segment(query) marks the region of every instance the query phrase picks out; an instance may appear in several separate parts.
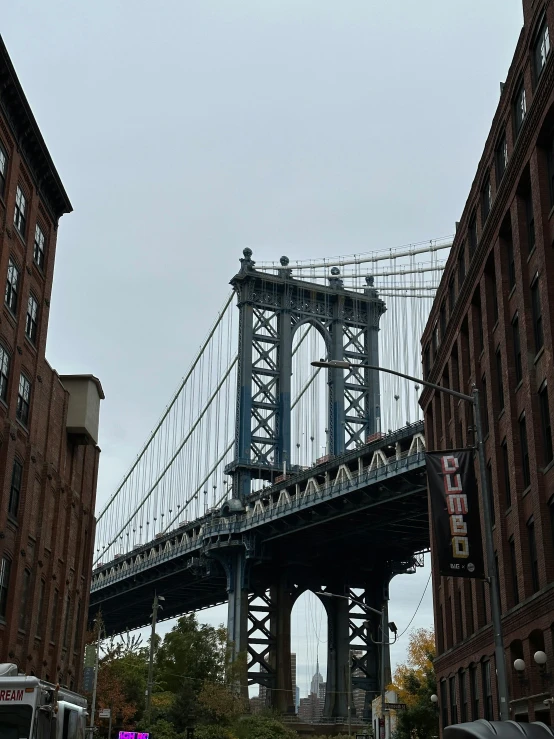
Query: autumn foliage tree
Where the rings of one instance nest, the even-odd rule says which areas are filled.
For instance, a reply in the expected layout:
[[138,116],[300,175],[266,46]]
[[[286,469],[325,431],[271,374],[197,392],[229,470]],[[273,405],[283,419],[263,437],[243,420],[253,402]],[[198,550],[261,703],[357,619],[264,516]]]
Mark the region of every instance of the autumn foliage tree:
[[412,632],[410,636],[407,662],[398,666],[393,676],[393,689],[397,692],[400,702],[406,703],[407,709],[398,713],[398,722],[395,739],[412,739],[415,729],[415,735],[421,739],[438,735],[438,716],[431,700],[431,695],[436,693],[436,681],[433,665],[435,654],[434,630],[421,628]]

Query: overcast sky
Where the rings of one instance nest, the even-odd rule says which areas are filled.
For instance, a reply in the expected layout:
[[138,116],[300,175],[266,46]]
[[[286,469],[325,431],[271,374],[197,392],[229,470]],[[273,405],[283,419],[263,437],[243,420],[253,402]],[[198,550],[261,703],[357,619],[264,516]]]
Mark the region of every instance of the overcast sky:
[[[145,440],[193,356],[228,291],[243,248],[250,245],[257,259],[308,258],[385,248],[451,234],[463,208],[522,25],[521,0],[398,0],[394,3],[371,0],[52,0],[3,3],[0,31],[75,210],[60,225],[47,357],[60,373],[94,373],[101,379],[106,395],[101,414],[99,504],[109,496]],[[315,648],[326,632],[306,603],[293,618],[293,644],[306,677],[299,680],[304,693],[313,667]],[[410,619],[428,579],[428,571],[394,581],[390,614],[402,629]],[[413,626],[430,625],[432,618],[430,587]],[[394,660],[404,657],[406,637],[393,652]],[[225,617],[220,610],[201,616],[216,621]]]

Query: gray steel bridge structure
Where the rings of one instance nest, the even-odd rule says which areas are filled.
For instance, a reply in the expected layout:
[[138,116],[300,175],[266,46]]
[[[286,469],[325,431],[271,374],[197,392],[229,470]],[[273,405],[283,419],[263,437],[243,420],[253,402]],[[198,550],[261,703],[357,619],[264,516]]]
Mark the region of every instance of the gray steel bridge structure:
[[[225,470],[232,480],[232,495],[222,505],[203,516],[166,531],[105,563],[98,562],[93,572],[89,613],[91,621],[100,609],[108,634],[147,625],[154,593],[165,595],[164,619],[228,602],[228,635],[235,654],[248,653],[247,674],[241,682],[263,684],[272,707],[284,712],[293,712],[290,646],[291,614],[295,601],[306,589],[350,595],[376,609],[387,605],[390,580],[397,574],[412,572],[422,563],[422,552],[429,548],[429,534],[423,427],[421,421],[384,435],[380,430],[380,394],[378,373],[361,367],[328,370],[328,453],[315,466],[304,469],[291,463],[291,379],[294,332],[309,323],[323,336],[328,359],[347,360],[355,364],[378,364],[378,330],[385,307],[370,277],[362,293],[346,289],[336,269],[326,285],[294,279],[285,257],[275,275],[257,270],[250,250],[245,250],[240,271],[232,280],[239,311],[239,337],[234,457]],[[380,692],[380,620],[347,599],[321,598],[328,617],[327,683],[324,716],[346,717],[348,704],[348,671],[352,669],[352,687],[367,691],[365,718],[370,716],[371,700]],[[253,491],[253,481],[265,480],[266,487]]]

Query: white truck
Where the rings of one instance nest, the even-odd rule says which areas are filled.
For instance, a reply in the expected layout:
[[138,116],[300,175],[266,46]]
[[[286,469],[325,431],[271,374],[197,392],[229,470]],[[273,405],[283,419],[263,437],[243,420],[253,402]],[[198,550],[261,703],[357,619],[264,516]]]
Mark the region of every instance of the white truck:
[[87,710],[87,703],[85,698],[71,691],[41,680],[36,677],[19,674],[16,664],[6,663],[0,665],[0,739],[85,739],[85,733]]

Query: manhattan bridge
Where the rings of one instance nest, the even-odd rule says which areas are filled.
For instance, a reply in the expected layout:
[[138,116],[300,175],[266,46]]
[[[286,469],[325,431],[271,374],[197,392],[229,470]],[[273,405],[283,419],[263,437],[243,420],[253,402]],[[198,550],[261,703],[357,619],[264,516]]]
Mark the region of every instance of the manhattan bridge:
[[[164,619],[228,602],[227,630],[234,654],[248,654],[243,683],[263,685],[268,705],[287,714],[294,711],[291,677],[291,614],[294,603],[304,591],[339,593],[347,598],[321,598],[328,619],[327,682],[324,717],[346,717],[348,688],[366,690],[365,719],[380,688],[380,617],[370,615],[351,598],[379,610],[387,603],[390,580],[396,575],[416,571],[429,547],[429,535],[423,429],[418,402],[418,385],[362,367],[314,368],[310,362],[321,359],[389,367],[417,377],[420,373],[420,340],[452,241],[448,238],[395,249],[332,259],[256,263],[250,249],[244,249],[239,271],[231,280],[232,290],[198,353],[146,443],[98,516],[89,613],[91,622],[100,609],[108,635],[148,625],[154,593],[164,594]],[[390,682],[389,659],[385,651],[385,672]]]

